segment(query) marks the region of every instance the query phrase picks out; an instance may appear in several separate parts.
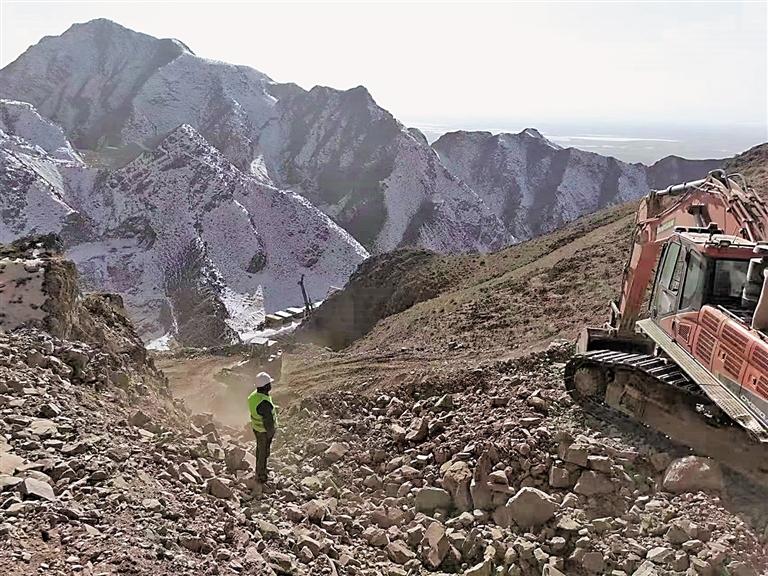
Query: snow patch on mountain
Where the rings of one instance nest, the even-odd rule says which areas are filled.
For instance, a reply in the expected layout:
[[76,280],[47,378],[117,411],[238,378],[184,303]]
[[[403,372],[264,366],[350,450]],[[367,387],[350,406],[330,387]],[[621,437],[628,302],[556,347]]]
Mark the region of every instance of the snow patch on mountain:
[[[189,125],[182,125],[122,169],[109,172],[89,168],[79,159],[58,159],[17,135],[0,131],[0,183],[6,193],[0,196],[0,241],[5,242],[30,233],[58,232],[66,242],[68,256],[77,263],[85,288],[119,292],[144,337],[151,340],[173,332],[200,346],[233,339],[237,333],[253,332],[267,312],[302,301],[297,282],[302,273],[311,293],[324,295],[330,286],[342,284],[359,263],[369,255],[363,247],[302,196],[266,185],[240,170]],[[45,134],[44,127],[37,126],[26,134]]]
[[80,155],[75,151],[59,126],[42,118],[35,108],[29,103],[10,100],[0,100],[0,130],[19,137],[29,143],[33,143],[38,146],[54,159],[82,162]]

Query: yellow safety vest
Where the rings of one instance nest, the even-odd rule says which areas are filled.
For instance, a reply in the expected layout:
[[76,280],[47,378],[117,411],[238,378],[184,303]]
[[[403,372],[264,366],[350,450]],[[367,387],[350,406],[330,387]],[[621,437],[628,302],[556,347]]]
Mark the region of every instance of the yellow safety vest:
[[277,429],[278,419],[278,406],[275,405],[270,395],[265,394],[255,391],[249,395],[248,400],[252,428],[256,432],[265,433],[266,429],[261,415],[257,411],[258,406],[264,401],[268,402],[272,406],[275,429]]

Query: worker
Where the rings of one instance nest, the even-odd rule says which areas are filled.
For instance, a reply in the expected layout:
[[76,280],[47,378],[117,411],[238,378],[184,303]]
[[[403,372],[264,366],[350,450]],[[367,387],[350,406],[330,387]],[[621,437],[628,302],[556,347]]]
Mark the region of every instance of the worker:
[[256,376],[255,389],[248,397],[251,425],[255,435],[257,444],[257,462],[256,473],[257,485],[256,492],[261,492],[263,485],[268,481],[268,472],[267,463],[272,441],[275,435],[278,423],[278,408],[274,403],[270,394],[274,380],[267,372],[261,372]]

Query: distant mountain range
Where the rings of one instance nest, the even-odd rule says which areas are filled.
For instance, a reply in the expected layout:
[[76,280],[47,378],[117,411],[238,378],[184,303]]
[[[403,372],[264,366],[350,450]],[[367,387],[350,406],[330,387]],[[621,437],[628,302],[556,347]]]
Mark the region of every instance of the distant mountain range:
[[445,166],[466,183],[481,197],[492,212],[505,223],[508,231],[517,238],[525,239],[554,230],[582,215],[596,211],[604,207],[636,199],[652,188],[662,188],[671,184],[701,178],[709,171],[722,166],[723,160],[688,160],[673,156],[667,157],[649,167],[641,164],[627,164],[616,159],[573,148],[563,148],[543,137],[537,130],[530,128],[516,134],[492,134],[488,132],[454,132],[443,135],[433,145]]
[[307,91],[295,85],[277,83],[254,69],[200,58],[179,40],[156,39],[102,19],[74,25],[60,36],[44,38],[0,72],[0,161],[0,241],[33,232],[60,231],[89,286],[123,292],[145,338],[171,333],[195,344],[236,340],[236,333],[248,332],[263,312],[299,302],[296,280],[304,272],[313,293],[322,297],[330,285],[340,285],[365,256],[409,245],[445,252],[494,250],[553,229],[585,213],[642,196],[650,188],[693,179],[722,164],[721,160],[691,161],[670,156],[649,167],[553,144],[532,128],[515,135],[460,131],[442,136],[432,147],[418,130],[406,128],[376,102],[363,86],[344,91],[319,86]]

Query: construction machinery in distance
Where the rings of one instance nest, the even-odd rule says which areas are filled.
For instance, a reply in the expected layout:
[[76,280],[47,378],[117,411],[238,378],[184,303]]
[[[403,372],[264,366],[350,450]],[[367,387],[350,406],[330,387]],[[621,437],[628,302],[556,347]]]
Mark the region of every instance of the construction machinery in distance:
[[630,417],[703,455],[709,456],[761,485],[768,486],[768,208],[740,175],[714,171],[704,179],[650,192],[639,204],[630,257],[625,269],[620,300],[610,304],[610,319],[605,327],[585,327],[577,345],[577,353],[565,367],[565,384],[574,399],[602,414],[615,413]]

